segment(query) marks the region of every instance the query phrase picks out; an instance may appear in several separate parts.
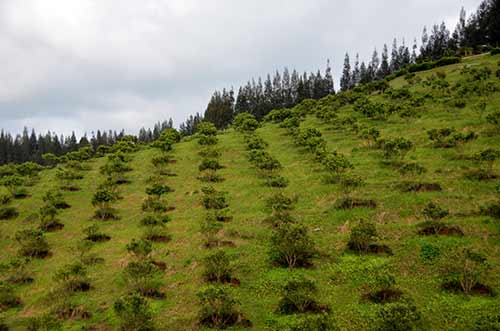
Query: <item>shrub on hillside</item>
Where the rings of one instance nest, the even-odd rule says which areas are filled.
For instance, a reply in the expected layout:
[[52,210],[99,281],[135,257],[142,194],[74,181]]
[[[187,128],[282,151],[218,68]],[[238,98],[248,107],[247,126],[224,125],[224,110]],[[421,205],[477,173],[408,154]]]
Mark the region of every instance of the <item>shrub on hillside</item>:
[[196,133],[200,135],[210,136],[214,136],[217,135],[217,129],[213,123],[204,121],[198,124],[196,129]]
[[45,314],[38,317],[32,317],[28,319],[26,325],[27,331],[58,331],[62,330],[62,323],[55,317],[50,314]]
[[215,145],[218,143],[218,139],[216,136],[208,135],[199,135],[198,143],[203,146],[210,146]]
[[162,282],[162,274],[160,269],[150,261],[133,261],[128,263],[123,272],[123,276],[127,284],[127,288],[131,291],[147,297],[157,298],[161,298],[164,296],[160,289]]
[[49,254],[49,245],[42,231],[30,229],[16,231],[15,239],[20,247],[19,252],[20,256],[39,258],[46,258]]
[[105,220],[117,218],[117,213],[115,209],[110,206],[118,200],[118,195],[114,192],[108,189],[104,188],[99,188],[94,194],[92,200],[92,205],[97,208],[94,214],[94,218],[101,220]]
[[310,237],[307,229],[305,226],[293,224],[284,224],[275,230],[271,238],[271,245],[269,253],[270,260],[277,265],[290,268],[301,267],[307,267],[312,265],[312,259],[317,253],[314,243]]
[[421,315],[413,301],[409,299],[386,304],[381,307],[378,313],[378,330],[391,331],[406,331],[419,330],[420,328]]
[[199,171],[212,170],[216,171],[217,170],[224,168],[219,162],[217,159],[212,159],[204,158],[201,163],[198,167]]
[[366,253],[370,251],[370,245],[374,244],[377,240],[378,236],[375,225],[373,222],[367,220],[361,219],[357,225],[353,227],[351,231],[350,236],[348,243],[348,248],[357,252]]
[[143,226],[162,226],[171,221],[171,217],[169,215],[153,214],[149,214],[145,216],[142,219],[140,224]]
[[324,311],[328,308],[319,304],[316,300],[316,298],[319,294],[318,289],[314,282],[303,277],[297,277],[299,278],[292,279],[287,282],[283,288],[281,297],[278,304],[278,312],[282,314],[297,314]]
[[0,312],[21,305],[21,300],[15,295],[14,288],[10,285],[0,282]]
[[59,230],[63,228],[64,226],[56,217],[58,213],[58,209],[54,205],[46,204],[40,208],[40,224],[39,226],[40,230],[49,232]]
[[155,330],[152,313],[147,300],[136,294],[132,294],[127,296],[126,296],[119,299],[115,302],[113,308],[119,320],[120,330],[125,331],[133,330],[136,331],[153,331]]
[[226,283],[231,281],[232,277],[233,268],[231,266],[229,256],[222,250],[218,250],[210,254],[203,259],[203,263],[204,267],[203,276],[208,282]]
[[260,123],[256,120],[255,116],[249,113],[243,112],[245,113],[240,113],[235,116],[233,120],[233,127],[237,130],[243,132],[252,132],[256,130],[260,125]]
[[198,315],[199,323],[204,326],[217,329],[224,329],[241,322],[242,318],[238,308],[238,302],[230,292],[228,288],[219,286],[211,286],[206,288],[198,293],[198,298],[201,308]]
[[64,199],[62,192],[61,192],[57,190],[48,190],[42,199],[45,203],[53,205],[55,208],[60,209],[65,209],[70,207],[70,206]]
[[441,267],[441,272],[443,279],[443,288],[450,290],[458,290],[462,292],[466,295],[472,294],[474,290],[486,290],[485,286],[481,283],[483,276],[487,274],[491,267],[482,253],[468,247],[458,247],[447,253],[442,262]]
[[471,179],[477,179],[479,180],[497,178],[493,171],[495,162],[500,156],[500,151],[490,148],[484,150],[473,155],[472,158],[478,165],[479,169],[469,172],[466,176]]
[[84,229],[83,232],[86,235],[85,239],[94,242],[101,242],[108,241],[112,238],[110,236],[106,234],[101,232],[98,225],[94,224]]
[[383,151],[385,158],[389,160],[397,158],[403,160],[409,151],[414,147],[413,143],[409,140],[405,138],[401,137],[390,139],[383,139],[379,140],[379,145]]
[[328,182],[338,182],[342,175],[349,170],[354,168],[353,164],[348,160],[346,156],[335,151],[330,153],[329,153],[323,158],[322,163],[325,167],[329,173],[328,177],[329,175]]
[[87,271],[86,267],[82,264],[77,262],[72,264],[66,265],[56,272],[53,278],[56,283],[60,284],[63,289],[67,291],[72,292],[88,291],[91,287],[89,278],[87,275]]
[[270,187],[279,188],[284,188],[288,186],[289,182],[289,180],[284,177],[280,175],[268,175],[265,180],[265,184]]
[[359,136],[365,141],[369,148],[375,145],[377,141],[380,136],[380,132],[377,128],[373,127],[371,127],[371,128],[363,130],[360,134]]

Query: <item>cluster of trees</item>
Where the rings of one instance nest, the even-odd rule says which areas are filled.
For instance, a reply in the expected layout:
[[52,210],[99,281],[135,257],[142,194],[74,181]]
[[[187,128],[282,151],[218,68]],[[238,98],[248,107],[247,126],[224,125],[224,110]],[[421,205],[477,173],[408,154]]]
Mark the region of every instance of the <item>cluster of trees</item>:
[[[79,140],[74,132],[69,136],[59,135],[50,131],[45,134],[37,134],[33,128],[31,132],[25,127],[22,133],[14,136],[3,130],[0,131],[0,165],[11,163],[35,162],[40,164],[44,164],[43,155],[48,153],[60,156],[76,151],[83,147],[91,147],[95,152],[101,146],[111,146],[126,136],[124,129],[119,132],[110,130],[106,131],[98,130],[92,133],[90,139],[85,133]],[[173,119],[167,121],[157,122],[152,129],[141,128],[137,137],[137,141],[141,143],[149,143],[159,138],[162,131],[173,126]]]
[[419,48],[415,38],[411,51],[404,41],[400,46],[395,38],[393,42],[391,51],[389,55],[388,45],[384,45],[381,55],[375,50],[370,61],[366,64],[364,61],[360,63],[358,54],[352,67],[350,56],[346,53],[340,85],[342,91],[350,89],[360,84],[364,84],[379,80],[412,64],[439,59],[446,56],[467,55],[476,52],[484,51],[485,47],[495,47],[500,45],[500,0],[485,0],[480,5],[477,11],[467,19],[466,13],[463,7],[460,13],[459,21],[452,34],[445,23],[436,24],[429,30],[424,27]]
[[236,96],[233,90],[216,91],[211,98],[204,114],[204,119],[213,123],[219,129],[227,127],[231,122],[235,115],[241,113],[248,113],[254,115],[259,121],[273,109],[293,107],[295,105],[305,99],[319,99],[328,95],[334,93],[334,84],[329,61],[324,75],[318,69],[317,73],[306,73],[300,74],[294,69],[291,74],[286,67],[282,73],[277,71],[272,79],[269,73],[264,81],[260,76],[256,82],[254,78],[244,86],[240,87]]

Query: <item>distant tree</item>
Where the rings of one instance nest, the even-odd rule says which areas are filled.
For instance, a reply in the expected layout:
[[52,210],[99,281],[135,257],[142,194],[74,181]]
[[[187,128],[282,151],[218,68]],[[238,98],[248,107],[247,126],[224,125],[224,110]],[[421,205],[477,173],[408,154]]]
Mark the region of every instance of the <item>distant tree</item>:
[[343,70],[342,76],[340,82],[341,91],[346,91],[351,88],[352,79],[351,78],[351,69],[349,55],[347,52],[345,55]]

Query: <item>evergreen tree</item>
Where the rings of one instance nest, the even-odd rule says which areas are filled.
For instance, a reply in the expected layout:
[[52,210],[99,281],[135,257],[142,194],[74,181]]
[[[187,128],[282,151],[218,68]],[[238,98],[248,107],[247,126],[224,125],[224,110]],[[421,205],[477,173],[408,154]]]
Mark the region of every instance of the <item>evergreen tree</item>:
[[343,70],[342,76],[340,81],[340,85],[341,91],[346,91],[351,88],[351,81],[352,83],[351,74],[351,70],[349,54],[347,52],[345,55]]
[[356,58],[354,67],[353,71],[351,75],[351,84],[354,88],[356,86],[360,83],[361,77],[360,79],[359,54],[356,54]]
[[391,73],[391,71],[389,61],[388,49],[386,44],[384,44],[383,51],[381,57],[381,62],[380,67],[377,73],[377,79],[382,79]]

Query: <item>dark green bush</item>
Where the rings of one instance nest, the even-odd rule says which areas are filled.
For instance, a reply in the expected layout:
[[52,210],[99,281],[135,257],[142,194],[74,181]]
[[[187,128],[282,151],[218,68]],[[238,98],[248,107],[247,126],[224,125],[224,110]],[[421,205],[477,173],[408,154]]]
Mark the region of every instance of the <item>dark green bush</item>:
[[449,211],[440,207],[440,206],[433,202],[429,202],[424,208],[423,210],[423,214],[427,220],[432,220],[436,221],[441,219],[449,215]]
[[158,199],[163,195],[174,191],[172,188],[167,185],[164,185],[160,183],[156,183],[150,187],[146,188],[146,194],[157,197]]
[[245,140],[247,145],[247,149],[250,150],[261,150],[266,148],[267,146],[268,148],[268,143],[266,142],[261,138],[257,136],[253,135],[248,137]]
[[217,129],[213,123],[203,121],[205,122],[199,123],[196,129],[196,133],[200,135],[210,136],[214,136],[217,135]]
[[339,330],[337,323],[331,314],[325,312],[316,314],[309,313],[303,314],[283,315],[276,319],[270,320],[267,321],[267,328],[272,331],[334,331]]
[[270,260],[276,265],[290,268],[311,266],[313,257],[315,257],[317,252],[313,241],[310,237],[307,229],[305,226],[294,224],[283,224],[275,230],[271,238],[271,245],[269,253]]
[[419,330],[420,326],[419,323],[421,319],[421,315],[414,304],[410,299],[404,300],[386,304],[382,306],[378,313],[379,322],[378,323],[378,329],[382,331],[404,331]]
[[277,193],[276,193],[270,197],[266,200],[266,205],[273,213],[287,211],[292,210],[294,202],[293,199],[287,196],[281,192]]
[[236,324],[241,319],[241,315],[237,307],[238,302],[231,294],[227,288],[219,286],[211,286],[198,293],[198,299],[201,306],[198,318],[200,324],[207,327],[218,329],[224,329]]
[[267,177],[266,178],[265,184],[270,187],[280,188],[284,188],[288,186],[289,182],[289,180],[284,177],[280,175],[271,175]]
[[16,232],[15,238],[20,247],[19,252],[20,256],[39,258],[46,258],[49,254],[49,245],[44,236],[43,232],[36,230],[30,229],[25,230],[21,230]]
[[447,253],[443,260],[440,268],[443,279],[443,288],[456,291],[457,290],[462,292],[466,295],[470,295],[478,284],[479,285],[484,275],[486,275],[491,268],[483,254],[476,250],[466,247],[457,247]]
[[170,241],[172,237],[165,227],[163,226],[149,226],[145,231],[143,237],[146,241],[147,240],[155,242],[166,242]]
[[84,229],[83,232],[86,236],[85,239],[94,242],[102,242],[110,240],[111,238],[110,236],[104,233],[100,232],[99,227],[96,223]]
[[15,207],[4,206],[0,206],[0,220],[8,220],[16,218],[19,214],[19,213]]
[[461,62],[461,59],[458,57],[442,57],[442,58],[436,61],[435,63],[435,67],[447,66],[448,65],[456,64]]
[[490,52],[490,55],[493,55],[491,56],[495,55],[500,54],[500,47],[494,47],[496,48],[492,48]]
[[21,301],[20,300],[15,294],[13,287],[10,285],[0,282],[0,312],[11,308],[17,307],[21,305]]
[[171,221],[171,217],[168,215],[148,214],[141,220],[141,225],[146,226],[161,226]]
[[296,279],[289,280],[283,288],[281,297],[278,304],[278,312],[282,314],[295,314],[313,312],[317,312],[327,309],[323,307],[315,300],[318,295],[318,290],[314,282],[303,277],[300,277]]
[[222,250],[218,250],[215,252],[210,254],[203,259],[203,263],[204,267],[203,276],[207,281],[211,282],[226,283],[231,281],[232,277],[232,269],[228,255]]
[[374,243],[378,236],[374,222],[362,219],[357,225],[352,228],[350,236],[348,243],[348,248],[355,251],[365,253],[369,251],[370,245]]
[[86,267],[82,264],[77,262],[77,263],[70,264],[63,267],[57,271],[53,278],[56,282],[60,284],[64,289],[70,292],[74,292],[87,291],[91,289],[90,280],[87,275],[87,271]]
[[243,132],[252,132],[256,130],[260,125],[260,123],[256,120],[255,116],[249,113],[243,112],[245,113],[240,113],[235,116],[233,120],[233,127],[237,130]]
[[493,202],[488,205],[481,207],[480,211],[482,215],[485,215],[493,217],[497,219],[500,219],[500,201],[496,201],[494,202]]
[[57,190],[49,190],[51,191],[47,191],[42,200],[47,204],[53,205],[55,208],[60,209],[65,209],[70,207],[70,206],[64,199],[62,192],[61,192]]
[[155,330],[153,316],[147,300],[136,294],[132,294],[121,298],[115,302],[113,308],[119,320],[120,326],[120,330],[125,331],[151,331]]
[[164,297],[164,295],[160,290],[162,282],[162,272],[157,266],[149,261],[133,261],[128,263],[123,272],[123,276],[127,284],[127,288],[131,291],[147,297],[160,298]]
[[152,252],[153,248],[151,241],[147,240],[140,240],[132,239],[131,243],[127,244],[126,248],[128,252],[134,256],[135,257],[141,260],[144,260],[149,258]]
[[223,168],[223,167],[219,162],[217,159],[203,159],[201,163],[198,168],[200,170],[198,171],[211,170],[218,170]]
[[202,190],[204,194],[202,198],[202,205],[207,209],[223,209],[229,206],[226,200],[226,194],[223,192],[219,192],[214,190],[213,187],[206,187],[202,189]]

